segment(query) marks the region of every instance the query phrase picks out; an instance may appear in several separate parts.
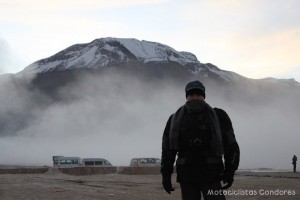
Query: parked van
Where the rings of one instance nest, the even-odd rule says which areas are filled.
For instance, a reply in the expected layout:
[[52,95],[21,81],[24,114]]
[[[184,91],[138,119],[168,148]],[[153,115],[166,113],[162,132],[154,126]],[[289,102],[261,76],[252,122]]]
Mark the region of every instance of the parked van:
[[82,159],[82,165],[88,167],[101,167],[112,166],[112,164],[108,161],[106,159],[100,158],[86,158]]
[[81,158],[77,157],[71,157],[57,156],[53,156],[53,167],[57,167],[64,168],[79,167],[81,164]]
[[130,163],[130,166],[160,166],[161,164],[161,160],[157,158],[133,158]]

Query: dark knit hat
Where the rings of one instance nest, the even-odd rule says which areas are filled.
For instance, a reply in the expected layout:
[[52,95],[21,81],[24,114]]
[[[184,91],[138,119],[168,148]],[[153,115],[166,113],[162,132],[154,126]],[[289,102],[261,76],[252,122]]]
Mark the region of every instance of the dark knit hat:
[[186,93],[186,97],[191,94],[199,94],[205,98],[205,89],[204,85],[199,81],[198,80],[190,82],[186,85],[185,91]]

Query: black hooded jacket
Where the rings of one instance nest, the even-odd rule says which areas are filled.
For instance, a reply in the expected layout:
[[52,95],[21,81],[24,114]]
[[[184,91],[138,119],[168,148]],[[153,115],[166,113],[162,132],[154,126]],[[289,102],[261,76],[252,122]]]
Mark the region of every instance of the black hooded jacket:
[[[240,152],[238,144],[235,137],[231,121],[229,117],[225,111],[218,108],[214,108],[216,114],[218,118],[220,126],[222,138],[224,153],[224,163],[221,157],[214,160],[216,161],[210,162],[204,155],[203,159],[192,159],[199,153],[193,153],[192,150],[188,152],[184,150],[171,150],[169,143],[170,131],[171,123],[173,115],[170,116],[167,122],[163,135],[162,153],[161,172],[163,176],[168,177],[173,173],[173,167],[177,156],[176,166],[177,176],[177,182],[196,182],[203,183],[216,181],[221,180],[225,170],[226,171],[232,174],[237,170],[239,164]],[[186,162],[188,156],[190,156],[189,163]]]

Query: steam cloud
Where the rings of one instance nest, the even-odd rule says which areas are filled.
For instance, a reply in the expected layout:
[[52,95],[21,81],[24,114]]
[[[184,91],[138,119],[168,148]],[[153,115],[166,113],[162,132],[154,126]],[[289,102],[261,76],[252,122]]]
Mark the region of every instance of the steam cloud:
[[[8,115],[16,114],[18,123],[22,122],[23,117],[28,117],[27,123],[13,133],[3,131],[0,140],[0,164],[52,165],[52,155],[88,157],[102,157],[108,159],[113,165],[129,165],[130,159],[134,157],[161,157],[161,141],[164,128],[169,115],[185,102],[184,85],[176,85],[170,80],[156,82],[146,81],[132,75],[126,76],[115,74],[104,76],[83,76],[76,84],[68,85],[60,89],[60,95],[69,100],[54,102],[37,91],[30,91],[22,86],[16,87],[9,84],[1,84],[0,110],[2,118]],[[299,120],[299,92],[292,95],[278,98],[268,99],[268,94],[257,99],[252,96],[256,91],[249,92],[249,97],[245,97],[245,93],[232,92],[236,89],[221,90],[207,84],[207,101],[211,106],[222,108],[230,115],[241,150],[241,163],[240,168],[250,168],[267,167],[281,169],[290,168],[292,156],[300,152],[298,133],[300,129]]]
[[[169,85],[161,85],[160,89],[144,84],[134,77],[126,78],[116,75],[113,75],[102,78],[92,78],[81,80],[77,85],[63,87],[60,92],[62,96],[74,99],[66,103],[60,102],[54,103],[47,107],[41,106],[41,102],[32,102],[32,96],[37,97],[41,94],[33,94],[22,88],[13,88],[1,87],[3,95],[9,93],[10,99],[5,99],[5,95],[1,97],[1,101],[6,103],[0,105],[2,113],[7,113],[13,111],[18,113],[31,112],[30,116],[33,116],[29,124],[20,130],[11,137],[7,137],[8,133],[4,133],[5,137],[1,137],[1,164],[20,164],[24,163],[31,164],[46,164],[51,165],[51,159],[53,155],[58,155],[88,157],[103,157],[118,165],[128,165],[131,157],[148,156],[160,157],[160,151],[162,132],[168,116],[177,107],[176,102],[180,106],[180,101],[174,101],[176,92]],[[34,111],[28,108],[33,108],[32,103],[37,104]],[[44,98],[40,98],[39,101],[50,101]],[[24,95],[19,95],[22,90]],[[163,92],[165,96],[160,96]],[[184,100],[184,94],[181,99]],[[171,105],[175,103],[176,106]]]

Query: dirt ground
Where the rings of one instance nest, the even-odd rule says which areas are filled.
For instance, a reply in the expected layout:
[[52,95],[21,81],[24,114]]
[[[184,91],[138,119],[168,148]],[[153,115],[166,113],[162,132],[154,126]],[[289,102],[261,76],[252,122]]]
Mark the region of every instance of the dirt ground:
[[[146,200],[180,200],[180,189],[178,183],[175,182],[176,175],[173,176],[173,185],[176,190],[170,195],[165,192],[161,185],[161,175],[127,175],[119,174],[91,175],[79,176],[67,175],[55,170],[51,170],[42,174],[0,174],[0,200],[64,200],[68,199],[77,200],[137,200],[141,199]],[[237,172],[234,184],[227,192],[226,199],[245,199],[249,200],[260,199],[300,199],[300,173],[279,172],[273,173],[261,172],[257,173],[249,172]]]

